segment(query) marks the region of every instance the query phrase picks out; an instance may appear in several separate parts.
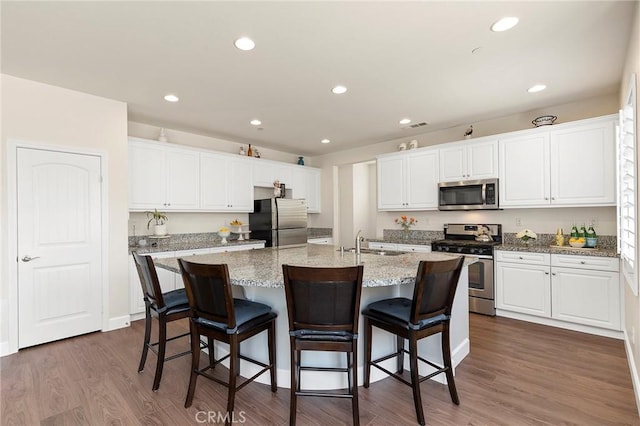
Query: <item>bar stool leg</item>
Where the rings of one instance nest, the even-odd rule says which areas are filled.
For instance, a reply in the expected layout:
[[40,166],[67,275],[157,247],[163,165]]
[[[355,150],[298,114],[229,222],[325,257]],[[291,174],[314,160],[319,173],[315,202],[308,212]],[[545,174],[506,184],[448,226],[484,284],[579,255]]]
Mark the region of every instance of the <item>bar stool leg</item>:
[[145,332],[142,353],[139,365],[138,371],[139,373],[143,371],[145,365],[148,352],[151,333],[152,322],[152,318],[150,312],[150,307],[147,303],[146,309],[145,320]]
[[442,338],[443,360],[445,368],[447,368],[446,373],[445,371],[448,386],[452,401],[457,405],[459,405],[459,399],[455,383],[451,358],[449,323],[446,323],[441,334]]
[[411,380],[414,402],[418,423],[424,426],[425,424],[424,415],[421,398],[419,375],[418,371],[417,346],[417,340],[414,334],[410,332],[409,339],[409,352],[411,376]]
[[290,426],[295,426],[296,422],[297,400],[296,393],[298,389],[299,378],[298,376],[299,372],[298,367],[299,360],[298,358],[299,354],[295,347],[295,340],[292,336],[290,339],[291,354],[291,364],[290,368],[291,374],[290,397],[290,418],[289,422]]
[[363,374],[363,388],[369,388],[370,382],[371,353],[372,349],[372,327],[368,318],[369,317],[364,317],[364,346],[365,356]]
[[404,370],[404,338],[398,335],[397,337],[396,335],[396,350],[398,354],[397,363],[397,372],[398,374],[402,374]]
[[162,374],[165,357],[166,345],[166,319],[162,313],[158,319],[159,324],[159,328],[158,349],[156,370],[155,375],[154,382],[152,388],[153,391],[157,391],[159,387]]
[[236,383],[238,373],[236,369],[239,361],[239,344],[237,339],[237,335],[232,335],[229,344],[230,351],[229,370],[228,396],[227,407],[227,420],[224,424],[229,424],[229,422],[233,416],[233,412],[235,399]]
[[275,319],[271,324],[268,330],[268,343],[269,359],[269,363],[271,366],[270,372],[271,388],[271,392],[277,392],[277,381],[276,358],[276,332]]
[[187,396],[185,402],[185,409],[191,406],[193,399],[198,375],[199,365],[200,352],[199,347],[199,337],[195,331],[194,326],[190,324],[191,330],[191,340],[192,358],[190,380],[189,382]]
[[353,422],[354,426],[359,426],[359,416],[358,393],[358,386],[357,363],[357,341],[353,341],[353,349],[350,355],[350,362],[349,369],[353,376],[353,382],[349,381],[352,387],[353,388],[349,390],[352,395],[352,408]]

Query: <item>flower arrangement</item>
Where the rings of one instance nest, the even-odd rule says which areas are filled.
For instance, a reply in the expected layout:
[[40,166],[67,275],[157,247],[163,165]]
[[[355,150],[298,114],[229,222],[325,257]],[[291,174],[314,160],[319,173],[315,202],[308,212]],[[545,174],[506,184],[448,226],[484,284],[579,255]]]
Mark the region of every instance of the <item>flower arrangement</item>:
[[516,234],[516,237],[520,239],[524,242],[527,243],[531,240],[533,240],[537,239],[537,234],[534,232],[528,229],[524,229]]
[[418,220],[412,217],[408,217],[404,215],[399,218],[395,218],[395,223],[400,225],[404,230],[408,230],[410,227],[415,225],[418,221]]

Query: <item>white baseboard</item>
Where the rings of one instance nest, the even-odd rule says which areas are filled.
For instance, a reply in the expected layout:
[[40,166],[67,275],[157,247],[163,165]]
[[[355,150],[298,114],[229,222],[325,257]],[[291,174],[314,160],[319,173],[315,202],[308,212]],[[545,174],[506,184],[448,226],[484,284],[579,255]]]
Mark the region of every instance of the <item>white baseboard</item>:
[[636,407],[640,416],[640,378],[638,375],[638,371],[635,364],[634,359],[633,353],[627,332],[625,329],[624,334],[625,350],[630,371],[636,402]]
[[0,343],[0,357],[3,357],[11,354],[16,352],[11,352],[10,349],[9,341],[3,341],[1,342]]
[[125,315],[123,316],[111,318],[109,320],[107,329],[102,331],[111,331],[131,326],[130,325],[130,317],[129,315]]

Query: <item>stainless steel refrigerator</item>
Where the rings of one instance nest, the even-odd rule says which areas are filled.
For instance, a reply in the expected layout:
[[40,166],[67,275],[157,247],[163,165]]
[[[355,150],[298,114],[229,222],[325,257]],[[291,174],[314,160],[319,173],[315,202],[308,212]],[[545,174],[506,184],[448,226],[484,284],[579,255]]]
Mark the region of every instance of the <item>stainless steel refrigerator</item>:
[[249,221],[252,239],[260,239],[266,241],[266,247],[280,247],[278,248],[301,246],[307,244],[307,201],[302,199],[269,198],[271,199],[254,200],[254,212],[249,214]]

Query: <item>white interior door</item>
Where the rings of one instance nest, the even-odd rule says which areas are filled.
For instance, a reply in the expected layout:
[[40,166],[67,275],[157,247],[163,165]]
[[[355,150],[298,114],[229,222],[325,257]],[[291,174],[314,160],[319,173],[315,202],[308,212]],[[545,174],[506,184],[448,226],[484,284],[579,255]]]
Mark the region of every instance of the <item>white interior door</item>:
[[94,331],[101,329],[102,292],[101,233],[101,159],[97,156],[33,149],[19,148],[17,152],[18,286],[18,346],[22,348]]

